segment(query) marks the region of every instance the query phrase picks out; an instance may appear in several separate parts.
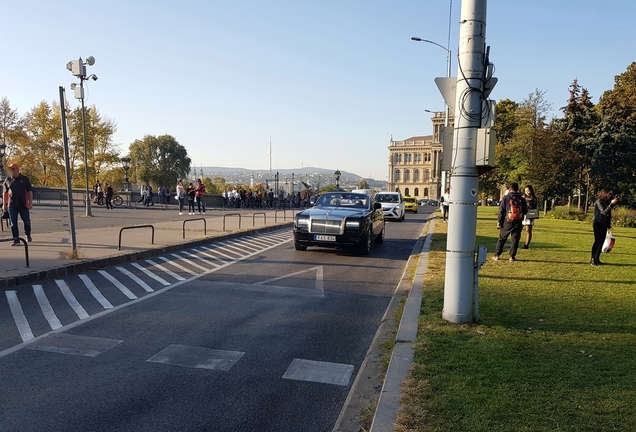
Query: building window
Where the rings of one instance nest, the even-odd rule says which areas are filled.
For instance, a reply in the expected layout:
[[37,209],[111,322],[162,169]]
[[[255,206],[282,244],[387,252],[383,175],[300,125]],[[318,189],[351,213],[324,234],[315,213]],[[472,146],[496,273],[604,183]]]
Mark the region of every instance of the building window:
[[414,172],[414,181],[416,182],[420,181],[420,173],[419,169],[415,169]]
[[425,153],[424,158],[425,158],[425,162],[430,162],[431,160],[431,154],[429,153]]
[[405,196],[409,196],[409,188],[405,188]]
[[406,182],[410,181],[410,170],[406,169],[404,172],[404,181]]
[[414,196],[417,197],[419,197],[419,188],[415,188],[414,192]]
[[429,193],[429,189],[427,188],[425,188],[424,191],[424,196],[427,197],[428,197]]
[[424,176],[426,181],[430,180],[430,172],[428,169],[424,171]]
[[421,163],[422,161],[422,155],[421,153],[417,153],[416,155],[415,153],[415,162],[417,163]]
[[394,176],[395,182],[397,182],[401,181],[401,173],[399,169],[397,170],[395,170],[395,172]]

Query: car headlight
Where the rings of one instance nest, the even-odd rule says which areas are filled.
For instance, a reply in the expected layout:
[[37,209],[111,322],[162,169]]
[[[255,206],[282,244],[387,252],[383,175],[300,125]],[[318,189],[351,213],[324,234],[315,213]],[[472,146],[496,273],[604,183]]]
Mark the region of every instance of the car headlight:
[[309,219],[307,218],[299,218],[295,220],[295,224],[296,228],[303,229],[308,229],[309,225]]
[[358,220],[347,220],[345,225],[347,229],[359,229],[360,225],[360,221]]

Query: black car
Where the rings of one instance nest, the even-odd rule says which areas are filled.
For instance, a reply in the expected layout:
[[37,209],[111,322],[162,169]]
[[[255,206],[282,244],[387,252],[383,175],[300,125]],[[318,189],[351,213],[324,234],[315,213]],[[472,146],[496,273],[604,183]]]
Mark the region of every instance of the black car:
[[372,242],[382,243],[385,235],[385,224],[381,203],[373,203],[371,197],[365,194],[335,191],[326,193],[320,196],[313,207],[298,213],[294,220],[294,246],[296,250],[304,251],[309,246],[336,247],[343,248],[349,247],[357,249],[360,254],[365,255],[369,254]]

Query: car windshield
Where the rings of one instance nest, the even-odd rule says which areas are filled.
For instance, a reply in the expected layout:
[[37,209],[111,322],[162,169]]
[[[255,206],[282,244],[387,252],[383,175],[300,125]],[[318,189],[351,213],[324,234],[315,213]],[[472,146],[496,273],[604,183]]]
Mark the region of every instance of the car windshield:
[[396,194],[376,194],[375,198],[376,202],[385,203],[395,203],[399,202],[399,196]]
[[370,204],[370,200],[369,196],[364,194],[344,193],[325,193],[318,198],[315,205],[317,207],[326,206],[352,207],[357,208],[368,208]]
[[404,201],[408,203],[416,203],[416,202],[415,198],[405,198]]

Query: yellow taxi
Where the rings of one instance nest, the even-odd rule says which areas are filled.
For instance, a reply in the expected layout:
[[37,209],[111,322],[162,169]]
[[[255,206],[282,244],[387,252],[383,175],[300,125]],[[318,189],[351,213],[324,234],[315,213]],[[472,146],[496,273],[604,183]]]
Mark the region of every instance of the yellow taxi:
[[418,204],[416,198],[408,196],[404,196],[405,210],[408,211],[412,211],[413,213],[417,213],[418,208]]

